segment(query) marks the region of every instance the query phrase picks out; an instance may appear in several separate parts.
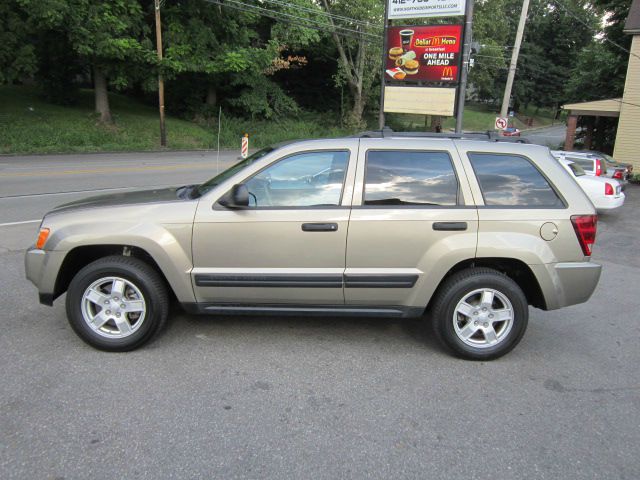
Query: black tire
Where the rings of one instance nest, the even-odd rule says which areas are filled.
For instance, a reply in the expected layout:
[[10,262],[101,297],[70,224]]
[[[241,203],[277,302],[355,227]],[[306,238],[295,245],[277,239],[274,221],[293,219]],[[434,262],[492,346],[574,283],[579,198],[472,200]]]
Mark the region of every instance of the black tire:
[[[166,285],[162,277],[146,263],[137,258],[125,256],[108,256],[95,261],[81,269],[74,277],[69,285],[66,300],[66,307],[69,323],[80,338],[90,345],[98,349],[108,351],[128,351],[138,348],[147,342],[163,328],[168,318],[169,303]],[[107,306],[99,307],[97,303],[86,304],[84,299],[85,291],[95,283],[112,277],[124,280],[125,284],[124,289],[129,297],[121,302],[136,302],[140,305],[140,299],[144,301],[144,313],[121,313],[118,308],[118,320],[126,318],[132,333],[120,331],[115,322],[115,316],[100,328],[91,327],[85,317],[97,312],[96,319],[103,308],[111,314]],[[120,303],[117,298],[108,297],[111,305]],[[117,308],[122,305],[117,305],[110,308]],[[112,293],[102,293],[107,296]]]
[[[440,342],[458,356],[471,360],[491,360],[502,356],[510,351],[518,344],[525,332],[528,322],[528,305],[525,295],[517,284],[509,277],[495,270],[487,268],[472,268],[455,273],[440,286],[434,298],[430,310],[434,332]],[[471,294],[485,288],[489,293],[494,292],[493,303],[487,312],[482,312],[484,304],[473,302],[465,304],[474,307],[469,316],[456,312],[457,305],[464,300],[482,298],[483,292]],[[500,312],[507,312],[511,311],[511,320],[501,321],[495,320]],[[492,345],[485,331],[490,332],[482,327],[490,324],[490,330],[495,334],[500,331],[492,341],[498,342]],[[463,334],[468,327],[474,334],[468,337]],[[493,320],[488,320],[487,315],[492,315]]]

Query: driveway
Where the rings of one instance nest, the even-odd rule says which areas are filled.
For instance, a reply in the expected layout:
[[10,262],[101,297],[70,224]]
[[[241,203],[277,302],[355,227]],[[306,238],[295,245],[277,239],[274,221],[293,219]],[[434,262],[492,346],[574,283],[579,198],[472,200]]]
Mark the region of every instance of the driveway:
[[555,149],[565,142],[566,126],[563,124],[559,124],[554,126],[528,131],[523,131],[522,136],[528,139],[533,143],[543,145]]

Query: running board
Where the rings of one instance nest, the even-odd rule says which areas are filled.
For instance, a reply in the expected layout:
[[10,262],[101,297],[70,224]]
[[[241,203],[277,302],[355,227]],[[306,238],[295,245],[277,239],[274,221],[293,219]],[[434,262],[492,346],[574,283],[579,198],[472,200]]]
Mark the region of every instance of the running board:
[[248,305],[226,304],[205,304],[189,303],[181,305],[187,312],[196,314],[243,315],[296,316],[300,315],[319,316],[349,316],[395,318],[413,318],[420,317],[424,312],[424,308],[416,307],[402,307],[394,306],[376,307],[320,305],[316,306],[300,305]]

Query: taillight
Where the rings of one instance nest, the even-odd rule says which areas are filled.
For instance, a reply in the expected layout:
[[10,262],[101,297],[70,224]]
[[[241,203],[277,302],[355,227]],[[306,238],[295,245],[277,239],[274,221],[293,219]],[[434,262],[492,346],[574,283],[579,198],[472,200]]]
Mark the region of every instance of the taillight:
[[579,242],[585,256],[591,256],[592,251],[592,247],[595,242],[597,226],[597,215],[575,215],[570,217]]
[[595,175],[597,176],[601,176],[602,174],[602,160],[598,159],[596,159],[595,167],[596,167],[595,171]]
[[614,195],[614,190],[613,186],[609,183],[605,183],[605,195]]
[[612,178],[619,179],[623,179],[623,174],[622,170],[616,170],[613,175]]

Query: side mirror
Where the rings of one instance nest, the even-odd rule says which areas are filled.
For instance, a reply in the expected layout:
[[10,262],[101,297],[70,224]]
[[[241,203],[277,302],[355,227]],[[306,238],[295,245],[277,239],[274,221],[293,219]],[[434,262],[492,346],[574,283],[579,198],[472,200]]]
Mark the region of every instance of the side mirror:
[[231,190],[218,200],[218,203],[223,206],[230,209],[241,209],[249,207],[249,192],[247,186],[244,184],[235,184],[231,189]]

